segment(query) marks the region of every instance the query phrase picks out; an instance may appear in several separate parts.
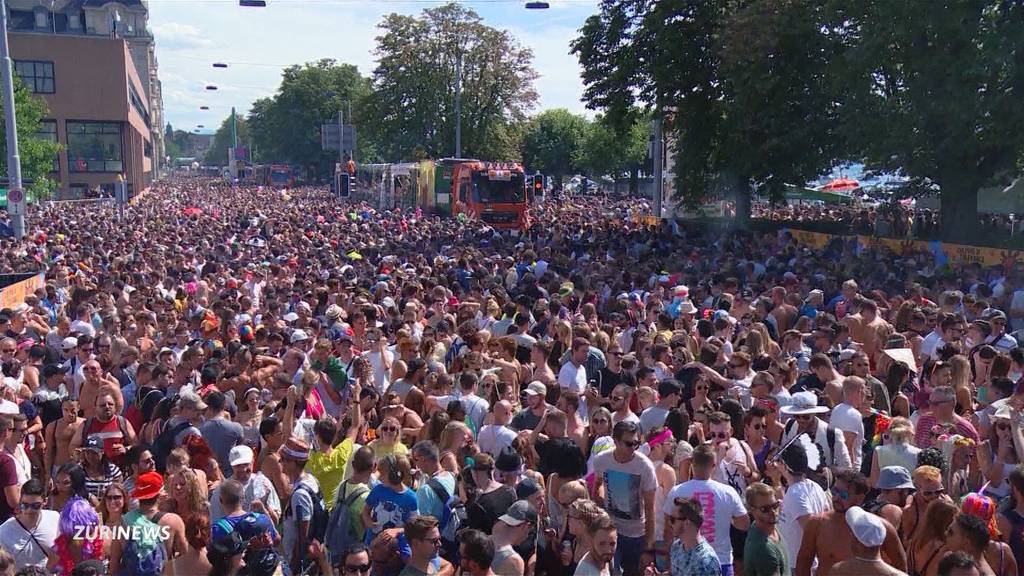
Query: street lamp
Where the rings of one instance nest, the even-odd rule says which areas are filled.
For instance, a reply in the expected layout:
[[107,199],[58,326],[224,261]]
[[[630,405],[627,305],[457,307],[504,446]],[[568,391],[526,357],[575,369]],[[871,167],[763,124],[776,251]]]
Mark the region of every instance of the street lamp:
[[209,110],[209,107],[204,105],[205,106],[200,106],[200,110]]
[[526,3],[525,8],[531,10],[546,9],[550,8],[550,4],[548,2],[540,1],[532,1]]
[[217,86],[213,85],[207,85],[206,88],[206,90],[215,91],[218,89]]
[[21,164],[18,149],[17,120],[16,122],[14,87],[11,58],[9,54],[6,0],[0,0],[0,53],[2,77],[3,99],[6,127],[8,193],[8,204],[7,211],[11,218],[11,225],[14,238],[20,240],[25,236],[25,225],[24,214],[26,207],[22,188]]
[[204,125],[197,125],[197,128],[204,128]]
[[268,3],[264,0],[239,0],[239,6],[244,7],[266,7]]
[[229,66],[225,63],[217,62],[211,65],[215,68],[226,68]]

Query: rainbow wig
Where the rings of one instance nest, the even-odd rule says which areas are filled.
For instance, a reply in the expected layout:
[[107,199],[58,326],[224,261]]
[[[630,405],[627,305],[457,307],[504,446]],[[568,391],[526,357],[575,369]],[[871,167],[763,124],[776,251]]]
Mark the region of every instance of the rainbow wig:
[[974,516],[985,522],[989,530],[990,537],[994,540],[998,539],[1000,534],[997,527],[995,515],[997,506],[995,501],[989,497],[979,493],[972,492],[964,496],[961,506],[962,513]]

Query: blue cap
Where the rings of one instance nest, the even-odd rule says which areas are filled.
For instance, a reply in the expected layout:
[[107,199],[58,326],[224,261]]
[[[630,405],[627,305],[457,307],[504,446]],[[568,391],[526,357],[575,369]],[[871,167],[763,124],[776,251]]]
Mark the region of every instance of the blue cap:
[[274,534],[274,528],[271,519],[266,514],[250,512],[244,516],[235,525],[235,531],[239,533],[245,541],[258,537],[266,533]]

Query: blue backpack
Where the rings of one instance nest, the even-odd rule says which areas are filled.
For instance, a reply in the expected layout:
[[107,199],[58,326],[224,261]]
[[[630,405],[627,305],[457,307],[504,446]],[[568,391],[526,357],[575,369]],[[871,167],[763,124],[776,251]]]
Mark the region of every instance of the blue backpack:
[[121,568],[117,576],[160,576],[168,559],[166,547],[160,537],[159,521],[165,513],[157,512],[150,520],[136,510],[129,513],[125,518],[125,524],[129,527],[140,526],[138,538],[134,537],[130,538],[122,554]]
[[[329,517],[324,538],[324,544],[330,553],[332,565],[341,562],[346,551],[354,544],[363,542],[363,535],[354,533],[351,505],[360,497],[368,493],[369,489],[364,485],[352,485],[345,481],[340,488]],[[344,500],[340,497],[345,491],[346,487],[351,488]]]

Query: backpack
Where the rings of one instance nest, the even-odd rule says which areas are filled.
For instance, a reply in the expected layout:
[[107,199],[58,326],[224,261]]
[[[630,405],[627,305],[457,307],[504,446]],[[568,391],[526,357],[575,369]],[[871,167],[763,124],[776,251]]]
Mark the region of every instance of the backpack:
[[151,451],[155,461],[156,468],[161,473],[166,472],[166,460],[171,451],[176,447],[174,442],[177,435],[193,425],[187,421],[183,421],[172,427],[164,426],[159,434],[155,439]]
[[152,519],[147,518],[136,510],[134,514],[139,514],[129,523],[125,524],[130,527],[139,527],[137,536],[133,533],[133,537],[128,539],[122,554],[121,568],[117,576],[160,576],[168,559],[166,547],[161,538],[159,527],[159,521],[165,513],[157,512]]
[[457,535],[462,526],[468,521],[468,516],[464,505],[456,494],[449,494],[443,485],[435,478],[431,478],[426,485],[433,491],[439,500],[444,503],[443,512],[438,525],[442,542],[441,557],[454,564],[458,564],[458,550],[459,546]]
[[[87,436],[93,434],[88,432],[91,428],[95,420],[95,417],[88,417],[85,421],[80,433],[80,439],[81,445],[84,445]],[[117,419],[118,427],[122,435],[122,440],[126,445],[128,441],[127,423],[125,418],[122,415],[118,414],[114,416]]]
[[340,489],[330,514],[323,542],[331,555],[332,564],[336,564],[342,560],[345,552],[355,543],[362,543],[363,535],[354,533],[351,511],[351,505],[361,496],[369,493],[369,489],[363,485],[356,485],[352,488],[344,499],[341,498],[346,486],[352,487],[349,483],[345,482]]
[[[314,492],[310,487],[300,482],[295,487],[295,491],[305,491],[310,497],[312,501],[312,514],[310,518],[306,541],[311,542],[315,540],[324,543],[330,516],[327,512],[323,496],[319,489]],[[316,574],[317,560],[313,558],[303,558],[300,562],[301,569],[299,574]],[[294,515],[291,498],[283,516],[285,520]],[[299,522],[297,516],[294,521]]]

